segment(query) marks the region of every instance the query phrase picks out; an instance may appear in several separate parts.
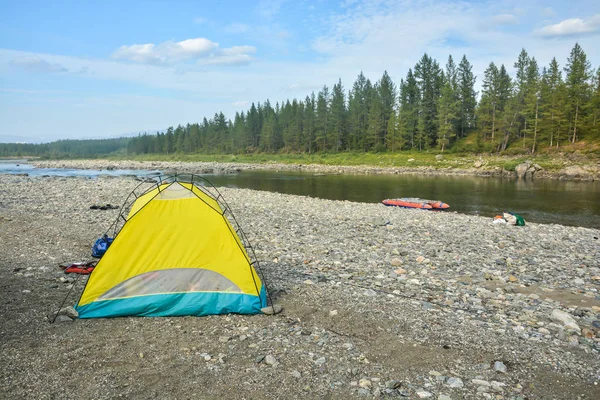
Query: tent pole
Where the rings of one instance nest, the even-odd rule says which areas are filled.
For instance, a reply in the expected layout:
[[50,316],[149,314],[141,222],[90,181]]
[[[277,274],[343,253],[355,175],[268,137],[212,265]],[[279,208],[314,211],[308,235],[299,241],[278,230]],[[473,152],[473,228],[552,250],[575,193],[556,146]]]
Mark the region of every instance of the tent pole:
[[75,285],[79,280],[81,278],[82,274],[79,274],[77,278],[73,284],[72,285],[69,291],[63,300],[60,306],[57,311],[56,311],[53,319],[50,323],[54,323],[56,319],[66,300],[72,291]]

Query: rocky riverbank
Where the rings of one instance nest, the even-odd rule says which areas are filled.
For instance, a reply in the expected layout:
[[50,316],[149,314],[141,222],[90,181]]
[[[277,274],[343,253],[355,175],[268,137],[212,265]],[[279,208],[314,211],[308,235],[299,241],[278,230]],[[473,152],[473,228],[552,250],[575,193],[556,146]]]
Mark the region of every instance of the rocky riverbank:
[[[62,273],[59,263],[89,259],[91,243],[118,217],[119,209],[91,210],[93,204],[120,204],[138,182],[131,178],[42,178],[0,175],[0,296],[2,310],[0,328],[0,390],[5,398],[223,398],[300,398],[563,399],[597,399],[600,392],[600,230],[529,223],[523,227],[494,225],[488,218],[449,213],[437,213],[341,201],[333,201],[249,190],[220,188],[254,246],[272,295],[284,310],[279,315],[100,319],[49,324],[45,317],[57,308],[74,284],[66,304],[74,304],[85,280]],[[117,168],[131,168],[137,163],[110,162]],[[211,168],[200,163],[192,168]]]
[[270,163],[255,164],[204,162],[138,161],[84,160],[58,160],[38,161],[32,162],[36,167],[49,168],[104,169],[136,169],[186,172],[191,173],[233,173],[245,170],[262,170],[299,171],[329,174],[409,174],[413,173],[433,175],[457,175],[499,177],[511,177],[527,179],[544,179],[596,181],[600,180],[600,165],[590,164],[581,166],[577,165],[569,165],[558,171],[547,171],[533,162],[525,162],[518,165],[512,170],[489,166],[482,160],[477,160],[470,165],[445,165],[442,157],[437,166],[419,167],[379,167],[366,165],[350,166],[337,166],[313,164],[294,164]]

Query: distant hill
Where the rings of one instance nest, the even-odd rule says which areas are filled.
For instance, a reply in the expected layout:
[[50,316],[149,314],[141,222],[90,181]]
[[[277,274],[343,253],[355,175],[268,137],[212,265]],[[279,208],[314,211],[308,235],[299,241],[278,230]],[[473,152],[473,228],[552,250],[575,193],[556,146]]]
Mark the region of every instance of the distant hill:
[[145,133],[153,135],[157,134],[159,132],[163,132],[167,129],[151,129],[149,130],[144,130],[104,136],[90,136],[74,138],[43,139],[29,136],[25,136],[6,134],[0,136],[0,143],[34,144],[49,143],[62,140],[97,140],[112,139],[136,137]]
[[128,143],[133,138],[125,137],[119,138],[91,139],[72,139],[60,140],[48,143],[0,143],[0,157],[15,157],[32,156],[48,158],[92,158],[114,154],[126,154]]
[[13,135],[0,135],[0,143],[40,143],[42,142],[38,139],[32,137]]

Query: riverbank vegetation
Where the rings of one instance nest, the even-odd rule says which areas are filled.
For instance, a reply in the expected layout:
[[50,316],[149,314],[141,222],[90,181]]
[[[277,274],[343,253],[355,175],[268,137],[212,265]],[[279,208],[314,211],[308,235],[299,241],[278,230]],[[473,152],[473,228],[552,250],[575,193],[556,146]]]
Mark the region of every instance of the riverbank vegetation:
[[0,156],[29,155],[51,158],[107,156],[141,159],[213,160],[217,158],[234,158],[249,162],[276,161],[280,162],[394,165],[406,163],[435,165],[435,154],[489,154],[527,157],[542,154],[550,160],[558,153],[600,155],[600,68],[594,71],[583,49],[576,43],[563,67],[554,57],[548,66],[540,67],[535,58],[522,49],[510,72],[506,66],[490,63],[483,75],[480,96],[475,90],[476,78],[467,57],[463,56],[457,65],[450,55],[443,69],[436,60],[425,54],[397,85],[385,71],[379,81],[373,82],[361,73],[347,92],[340,79],[331,90],[326,86],[302,100],[294,99],[273,103],[269,100],[251,105],[247,111],[236,114],[233,120],[228,120],[222,112],[216,113],[212,119],[204,118],[202,122],[172,127],[155,135],[144,134],[137,137],[97,141],[61,141],[43,145],[20,144],[0,144]]

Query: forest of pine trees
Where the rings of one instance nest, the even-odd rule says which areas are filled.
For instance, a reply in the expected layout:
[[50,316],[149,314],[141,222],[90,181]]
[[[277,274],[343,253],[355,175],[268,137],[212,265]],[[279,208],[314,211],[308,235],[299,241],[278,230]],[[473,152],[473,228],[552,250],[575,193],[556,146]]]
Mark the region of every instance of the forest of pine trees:
[[[453,147],[459,139],[473,137],[471,151],[502,152],[510,146],[520,152],[536,153],[539,149],[553,147],[586,139],[592,141],[600,139],[600,68],[593,70],[582,48],[576,43],[563,67],[554,59],[541,69],[536,60],[523,49],[513,66],[489,64],[482,77],[480,97],[475,90],[476,79],[466,55],[456,64],[451,55],[443,67],[426,53],[397,85],[385,71],[377,82],[372,82],[361,73],[347,92],[340,79],[331,89],[326,86],[302,100],[286,100],[273,106],[269,100],[251,106],[246,112],[236,113],[232,122],[219,112],[210,120],[205,118],[202,123],[176,127],[159,134],[140,136],[129,141],[128,154],[188,152],[189,153],[298,152],[303,153],[352,151],[388,151],[436,149],[442,151]],[[512,68],[514,79],[507,68]]]

